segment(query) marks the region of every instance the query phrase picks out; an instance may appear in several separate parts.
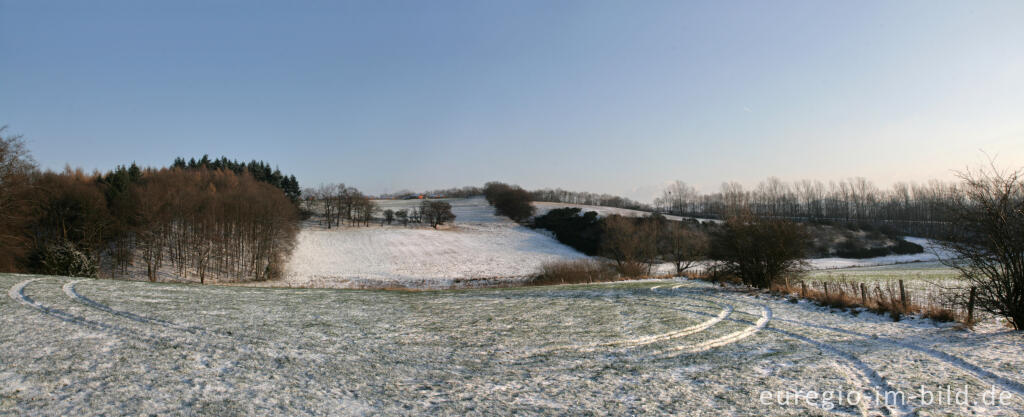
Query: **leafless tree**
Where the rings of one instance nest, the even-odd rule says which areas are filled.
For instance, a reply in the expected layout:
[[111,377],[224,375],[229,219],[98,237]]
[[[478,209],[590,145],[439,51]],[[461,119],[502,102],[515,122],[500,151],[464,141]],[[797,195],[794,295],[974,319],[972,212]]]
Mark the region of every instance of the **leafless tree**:
[[713,254],[715,259],[720,261],[724,270],[740,278],[745,284],[760,288],[768,288],[785,274],[799,272],[805,267],[805,256],[807,233],[802,225],[783,219],[758,217],[747,211],[730,217],[726,223]]
[[657,227],[653,221],[642,221],[617,215],[613,215],[605,218],[602,223],[603,231],[601,242],[601,251],[602,255],[615,261],[616,267],[621,274],[633,277],[642,275],[650,272],[650,266],[657,254]]
[[977,289],[975,305],[979,309],[1006,318],[1015,329],[1024,330],[1024,170],[1010,171],[998,169],[993,162],[988,169],[961,172],[959,176],[963,183],[963,198],[955,200],[949,205],[950,214],[957,226],[942,244],[955,255],[942,261],[959,271],[962,277]]
[[695,229],[691,226],[681,222],[667,222],[665,229],[660,234],[660,251],[663,257],[674,264],[677,276],[681,276],[686,271],[707,257],[710,249],[710,239],[706,233]]
[[17,135],[4,135],[7,126],[1,126],[0,131],[0,271],[12,271],[27,251],[27,224],[29,217],[28,206],[24,203],[28,197],[31,186],[30,177],[36,170],[35,163],[25,146],[21,136]]

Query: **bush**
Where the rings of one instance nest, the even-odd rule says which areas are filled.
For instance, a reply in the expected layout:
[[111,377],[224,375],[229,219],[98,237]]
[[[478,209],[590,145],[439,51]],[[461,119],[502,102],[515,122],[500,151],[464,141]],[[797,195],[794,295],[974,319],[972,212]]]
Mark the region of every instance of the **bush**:
[[540,275],[530,283],[537,285],[576,284],[583,283],[604,282],[617,280],[618,278],[611,266],[605,263],[594,260],[578,260],[574,261],[561,261],[544,264]]
[[860,243],[853,239],[849,239],[840,244],[835,253],[836,256],[844,258],[862,259],[886,256],[894,254],[902,255],[907,254],[918,254],[924,251],[923,247],[900,238],[898,238],[895,245],[879,247],[868,247]]
[[550,211],[544,215],[534,219],[534,227],[541,228],[552,231],[558,241],[585,254],[593,256],[599,253],[602,234],[602,228],[596,212],[591,211],[581,215],[581,210],[577,208],[559,208]]
[[961,173],[963,197],[951,202],[947,210],[953,217],[956,226],[942,244],[952,253],[951,257],[941,260],[947,265],[958,270],[965,281],[977,289],[976,306],[979,310],[1006,318],[1015,330],[1024,330],[1024,251],[1024,170],[1005,172],[993,166],[990,170]]
[[79,250],[71,243],[67,241],[60,241],[62,242],[48,245],[42,249],[39,255],[40,272],[44,274],[74,277],[96,277],[97,271],[97,264],[94,258]]
[[760,218],[749,213],[744,213],[729,218],[716,241],[712,257],[719,261],[724,272],[737,276],[747,285],[759,288],[768,288],[784,275],[800,271],[805,265],[804,259],[808,236],[803,226],[789,221],[777,219]]
[[891,249],[892,253],[901,255],[906,254],[918,254],[924,252],[924,248],[920,245],[910,242],[904,239],[900,238],[897,242],[896,246]]
[[602,228],[601,251],[602,255],[615,261],[619,274],[630,277],[639,277],[649,275],[651,264],[658,256],[658,223],[652,219],[639,219],[629,218],[617,215],[612,215],[602,220]]

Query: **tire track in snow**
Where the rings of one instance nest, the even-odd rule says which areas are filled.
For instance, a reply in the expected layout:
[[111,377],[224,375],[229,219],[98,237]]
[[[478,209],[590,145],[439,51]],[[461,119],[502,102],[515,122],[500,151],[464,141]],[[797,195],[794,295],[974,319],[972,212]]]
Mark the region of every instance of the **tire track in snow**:
[[955,355],[935,349],[883,337],[877,337],[845,329],[793,320],[785,320],[786,322],[808,328],[815,328],[855,336],[869,340],[883,342],[897,347],[915,351],[929,356],[934,359],[972,374],[978,379],[992,381],[1013,392],[1020,396],[1024,396],[1024,384],[998,375]]
[[698,353],[735,343],[751,336],[765,328],[772,318],[772,310],[766,305],[762,307],[762,313],[760,318],[756,323],[752,323],[751,327],[710,340],[693,345],[681,345],[655,352],[650,356],[661,356],[665,358],[669,358],[689,353]]
[[[781,319],[777,320],[806,328],[826,330],[837,333],[850,335],[873,341],[883,342],[896,347],[915,351],[929,356],[938,361],[972,374],[980,380],[986,380],[994,382],[1006,389],[1015,393],[1020,396],[1024,396],[1024,383],[1018,382],[996,374],[955,355],[935,349],[893,339],[860,333],[855,331],[797,320]],[[755,303],[740,301],[750,304]]]
[[11,287],[8,293],[10,298],[22,304],[32,308],[48,316],[67,322],[107,333],[119,335],[129,339],[143,342],[155,346],[159,345],[172,346],[176,345],[162,340],[134,332],[129,329],[115,325],[98,321],[90,320],[80,316],[55,308],[41,304],[25,294],[25,289],[30,283],[41,280],[40,279],[31,279],[20,282]]
[[237,341],[242,342],[242,340],[232,335],[216,331],[212,331],[196,326],[183,326],[172,322],[140,315],[126,311],[114,309],[106,305],[93,300],[78,293],[75,288],[76,284],[88,280],[76,280],[64,284],[62,288],[63,292],[70,298],[89,307],[117,316],[141,323],[157,325],[199,336],[205,336],[214,335],[231,339]]
[[670,340],[704,331],[725,319],[734,311],[733,306],[711,303],[721,307],[720,312],[706,321],[681,329],[660,334],[615,340],[610,342],[603,342],[578,345],[561,345],[535,350],[522,357],[529,357],[557,351],[572,351],[584,353],[588,353],[622,345],[619,351],[640,347],[662,341]]
[[240,351],[244,353],[256,353],[266,357],[276,358],[277,356],[257,351],[256,346],[251,342],[267,342],[266,348],[280,355],[291,355],[316,360],[315,355],[311,356],[304,352],[285,353],[289,349],[283,344],[263,341],[257,338],[245,338],[214,330],[210,330],[197,326],[183,326],[172,322],[136,314],[131,312],[115,309],[79,294],[75,289],[75,284],[89,280],[78,280],[64,284],[62,288],[67,296],[87,306],[103,311],[107,313],[141,323],[156,325],[188,333],[197,337],[202,336],[216,335],[230,340],[234,342],[231,346],[218,343],[204,342],[201,347],[198,343],[203,339],[199,339],[196,343],[187,343],[198,350],[212,354],[218,349],[222,351]]
[[[910,415],[912,411],[906,403],[896,404],[884,404],[877,401],[880,392],[884,399],[884,393],[895,391],[884,377],[879,374],[869,365],[854,355],[841,350],[828,343],[801,334],[775,327],[765,327],[765,331],[774,332],[811,345],[821,351],[836,357],[846,364],[840,368],[851,370],[844,373],[844,377],[859,388],[864,399],[875,399],[876,401],[862,401],[859,405],[862,415],[867,416],[878,415],[871,411],[870,406],[877,408],[884,415],[893,415],[897,416]],[[757,325],[746,320],[729,318],[729,321],[751,325]],[[708,314],[702,312],[683,309],[680,310],[696,314]],[[758,305],[754,302],[739,301],[752,305]],[[678,288],[683,285],[680,285],[672,288]],[[869,385],[875,387],[869,389]]]

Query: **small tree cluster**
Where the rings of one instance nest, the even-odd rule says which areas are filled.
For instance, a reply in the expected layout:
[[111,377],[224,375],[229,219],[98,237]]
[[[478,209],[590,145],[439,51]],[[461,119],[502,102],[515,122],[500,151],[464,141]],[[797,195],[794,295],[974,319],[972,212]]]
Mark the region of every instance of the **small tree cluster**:
[[421,204],[419,212],[423,221],[427,223],[432,227],[436,229],[438,226],[455,219],[455,215],[451,212],[451,206],[448,202],[429,200],[424,200]]
[[517,222],[521,222],[526,220],[533,216],[535,209],[532,205],[530,193],[518,186],[513,186],[498,182],[488,182],[485,186],[483,191],[486,199],[495,209],[495,214],[507,217]]
[[326,184],[307,191],[308,200],[307,204],[322,215],[322,223],[329,229],[333,227],[340,227],[343,221],[353,226],[358,225],[368,226],[373,219],[374,214],[381,209],[367,196],[354,187],[348,187],[343,184]]

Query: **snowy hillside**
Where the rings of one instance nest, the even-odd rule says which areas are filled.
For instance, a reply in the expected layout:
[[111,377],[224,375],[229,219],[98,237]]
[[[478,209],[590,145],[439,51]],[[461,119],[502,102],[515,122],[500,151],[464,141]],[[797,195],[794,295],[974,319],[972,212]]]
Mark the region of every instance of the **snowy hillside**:
[[[398,225],[325,229],[307,226],[298,237],[298,244],[287,266],[284,280],[262,284],[309,287],[356,288],[448,288],[517,282],[534,275],[542,264],[551,261],[577,259],[586,257],[546,235],[493,215],[493,209],[481,198],[444,200],[451,203],[456,219],[453,225],[436,230],[422,225],[406,227]],[[376,202],[384,209],[417,208],[419,200],[384,200]]]
[[[738,292],[695,281],[652,281],[591,285],[432,292],[352,291],[204,286],[0,274],[0,381],[0,415],[582,415],[787,415],[791,416],[912,415],[1021,415],[1024,411],[1024,343],[1018,333],[987,323],[972,333],[914,318],[895,323],[883,316],[832,312],[812,304]],[[920,388],[942,393],[967,389],[970,402],[962,404],[919,396]],[[774,398],[798,391],[814,391],[820,398],[781,405]],[[903,392],[905,401],[886,404],[886,392]],[[994,389],[1002,404],[985,404],[983,394]],[[863,399],[853,405],[838,397]]]

